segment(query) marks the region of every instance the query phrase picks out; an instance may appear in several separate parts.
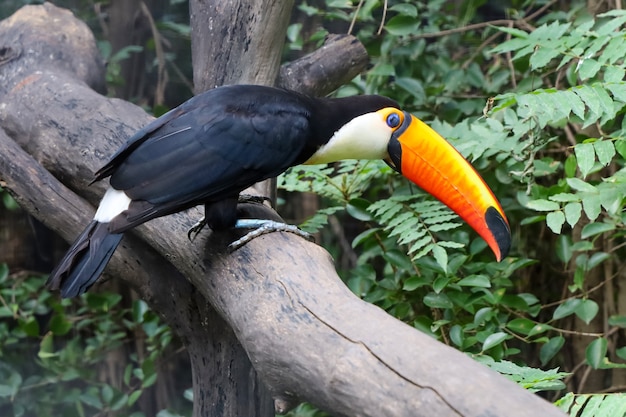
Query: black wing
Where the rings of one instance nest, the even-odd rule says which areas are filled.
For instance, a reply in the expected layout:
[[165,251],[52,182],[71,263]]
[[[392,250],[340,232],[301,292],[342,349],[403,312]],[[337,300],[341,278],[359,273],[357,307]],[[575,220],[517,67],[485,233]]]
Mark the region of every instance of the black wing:
[[111,174],[110,182],[113,188],[124,191],[133,201],[142,201],[140,213],[132,213],[133,222],[163,215],[198,204],[235,197],[244,189],[257,182],[279,174],[302,158],[302,152],[310,134],[309,118],[311,114],[305,98],[277,89],[234,86],[212,90],[196,97],[151,123],[135,135],[98,174],[98,178]]

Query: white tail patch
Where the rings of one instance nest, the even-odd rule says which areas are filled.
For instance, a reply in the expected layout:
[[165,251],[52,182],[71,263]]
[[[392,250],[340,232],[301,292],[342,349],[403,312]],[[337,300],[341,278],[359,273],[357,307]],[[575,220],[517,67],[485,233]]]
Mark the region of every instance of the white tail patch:
[[128,209],[131,199],[123,192],[110,187],[106,192],[100,203],[93,220],[103,223],[108,223],[115,217],[124,211]]

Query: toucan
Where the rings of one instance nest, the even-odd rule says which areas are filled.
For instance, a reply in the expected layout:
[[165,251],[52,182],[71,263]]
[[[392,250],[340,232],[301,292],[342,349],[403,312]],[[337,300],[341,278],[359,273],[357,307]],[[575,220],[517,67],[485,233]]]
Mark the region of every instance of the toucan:
[[324,164],[346,159],[382,159],[395,170],[452,209],[486,241],[499,261],[506,256],[511,242],[510,229],[503,209],[487,185],[460,153],[431,128],[387,97],[364,95],[339,98],[314,98],[284,89],[253,85],[230,85],[209,90],[194,97],[150,123],[131,137],[96,174],[93,182],[110,177],[110,186],[103,197],[93,219],[75,241],[49,277],[47,287],[60,290],[62,297],[74,297],[86,291],[99,277],[126,231],[149,220],[203,204],[205,208],[205,222],[215,232],[237,226],[238,194],[255,183],[279,175],[290,167],[302,164]]

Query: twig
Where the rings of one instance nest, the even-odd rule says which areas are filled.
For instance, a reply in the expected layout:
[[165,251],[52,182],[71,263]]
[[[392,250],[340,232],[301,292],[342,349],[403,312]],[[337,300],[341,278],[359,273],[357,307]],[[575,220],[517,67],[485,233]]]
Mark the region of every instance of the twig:
[[[509,69],[511,77],[511,83],[513,87],[513,89],[517,89],[517,84],[515,74],[515,69],[512,60],[512,56],[511,51],[507,51],[505,55],[506,57],[507,65]],[[511,39],[511,35],[512,34],[508,33],[507,34],[506,40],[508,41]],[[508,28],[512,28],[512,24],[510,24]]]
[[379,27],[378,32],[377,30],[377,35],[380,35],[382,32],[386,18],[388,7],[388,0],[384,0],[383,9],[383,13]]
[[359,12],[364,2],[364,0],[360,0],[359,4],[358,4],[354,14],[354,16],[352,20],[347,33],[351,35]]
[[145,3],[146,2],[141,1],[140,6],[143,14],[145,15],[149,22],[152,34],[154,39],[155,49],[158,65],[158,79],[155,91],[154,105],[160,105],[164,103],[164,94],[168,79],[165,69],[165,64],[166,62],[161,37],[151,13]]

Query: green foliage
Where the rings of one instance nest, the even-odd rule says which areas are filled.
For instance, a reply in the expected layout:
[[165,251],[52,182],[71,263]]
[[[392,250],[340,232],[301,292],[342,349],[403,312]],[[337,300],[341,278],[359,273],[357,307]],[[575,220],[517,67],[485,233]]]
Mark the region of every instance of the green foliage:
[[506,360],[495,362],[492,358],[483,356],[478,359],[492,369],[506,376],[513,381],[519,384],[529,390],[535,392],[551,390],[561,390],[565,388],[565,385],[562,380],[570,374],[564,372],[560,372],[556,369],[545,371],[538,369],[521,366]]
[[[133,407],[144,391],[155,383],[157,375],[157,364],[172,341],[172,332],[142,300],[135,301],[130,309],[120,307],[121,296],[117,294],[89,293],[79,298],[77,302],[62,300],[42,289],[46,277],[10,275],[6,264],[0,264],[0,413],[4,416],[82,416],[102,412],[115,412],[115,415],[139,417],[144,415]],[[108,354],[129,343],[128,335],[130,331],[143,333],[145,348],[131,357],[119,385],[102,382],[98,375],[99,365],[106,360]],[[33,359],[24,362],[25,356]]]
[[569,393],[555,403],[563,411],[574,417],[622,417],[626,416],[626,394],[621,393],[613,394],[579,394]]
[[[326,7],[300,6],[307,13],[335,21],[355,22],[353,31],[372,55],[373,68],[336,93],[340,96],[367,93],[388,95],[431,125],[473,163],[502,203],[515,235],[511,256],[499,264],[492,262],[485,244],[445,209],[384,168],[368,180],[368,188],[349,193],[349,198],[332,198],[332,173],[344,164],[316,169],[328,170],[311,185],[299,184],[290,188],[317,192],[332,204],[322,210],[322,217],[337,216],[344,222],[354,219],[362,223],[362,230],[351,238],[357,263],[342,275],[355,293],[415,327],[486,362],[497,361],[493,367],[530,389],[562,389],[565,373],[516,366],[502,359],[509,358],[519,364],[532,355],[539,359],[526,365],[543,367],[564,363],[564,345],[582,343],[585,365],[591,369],[622,368],[626,362],[626,349],[614,330],[626,327],[626,319],[613,309],[609,321],[599,325],[604,302],[598,289],[611,285],[623,255],[626,149],[626,44],[626,12],[617,9],[597,16],[587,16],[583,2],[570,4],[565,11],[548,9],[528,25],[512,20],[510,27],[478,26],[476,30],[455,30],[474,21],[483,2],[467,2],[453,13],[449,1],[415,3],[388,1],[384,23],[381,1],[343,2],[326,1]],[[507,12],[512,19],[525,19],[533,10],[514,0]],[[354,182],[344,170],[341,183]],[[308,180],[306,176],[291,177],[294,183]],[[590,326],[598,331],[580,331],[581,326]],[[451,29],[446,35],[430,36]]]
[[13,198],[8,191],[5,190],[0,187],[0,199],[2,200],[2,204],[5,209],[14,211],[19,209],[19,205],[17,203]]

